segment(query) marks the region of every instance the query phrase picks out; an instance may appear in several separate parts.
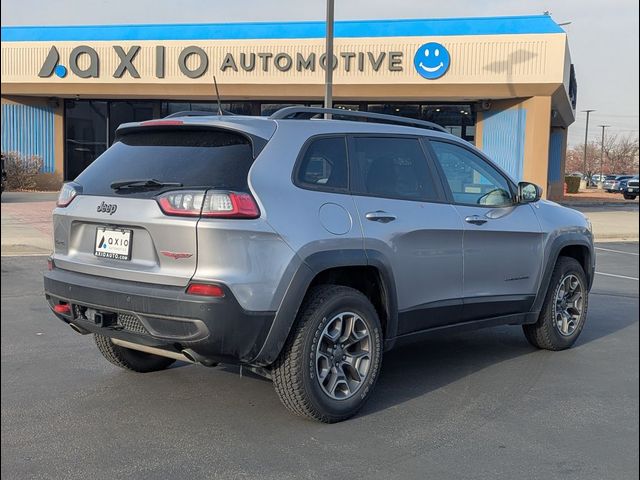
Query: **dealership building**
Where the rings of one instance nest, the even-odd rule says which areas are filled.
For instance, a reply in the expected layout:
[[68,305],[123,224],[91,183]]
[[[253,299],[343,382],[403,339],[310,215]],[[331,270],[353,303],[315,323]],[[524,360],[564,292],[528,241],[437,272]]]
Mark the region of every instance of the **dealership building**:
[[565,31],[547,15],[509,17],[352,21],[336,21],[334,59],[329,63],[324,53],[324,22],[73,26],[30,26],[2,27],[2,153],[16,151],[28,157],[36,155],[43,159],[42,171],[63,180],[73,179],[113,142],[116,128],[120,123],[157,118],[185,110],[216,110],[213,80],[215,75],[225,109],[237,114],[266,115],[290,104],[321,105],[324,93],[324,69],[332,62],[334,70],[334,105],[339,108],[392,114],[432,121],[481,148],[516,179],[525,179],[541,185],[550,199],[562,196],[567,127],[575,120],[576,82]]

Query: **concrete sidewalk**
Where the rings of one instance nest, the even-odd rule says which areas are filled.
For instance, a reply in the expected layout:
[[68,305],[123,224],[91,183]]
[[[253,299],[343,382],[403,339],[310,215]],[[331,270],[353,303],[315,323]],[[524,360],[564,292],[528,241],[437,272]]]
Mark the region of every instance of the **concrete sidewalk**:
[[[48,255],[52,250],[52,232],[51,213],[55,205],[55,195],[34,193],[21,193],[7,192],[2,195],[1,218],[1,255],[6,256],[29,255]],[[639,218],[638,203],[620,206],[571,206],[586,214],[592,221],[595,239],[600,242],[629,241],[637,241],[639,237]]]
[[2,195],[1,216],[1,256],[32,255],[46,255],[52,252],[52,227],[51,214],[56,201],[42,200],[35,196],[35,202],[32,197],[28,202],[21,202],[5,201],[5,196],[11,196],[10,192]]
[[608,211],[584,212],[592,222],[594,234],[596,241],[601,242],[630,241],[638,241],[639,237],[639,214],[637,210],[635,212],[627,211],[620,211],[614,212]]

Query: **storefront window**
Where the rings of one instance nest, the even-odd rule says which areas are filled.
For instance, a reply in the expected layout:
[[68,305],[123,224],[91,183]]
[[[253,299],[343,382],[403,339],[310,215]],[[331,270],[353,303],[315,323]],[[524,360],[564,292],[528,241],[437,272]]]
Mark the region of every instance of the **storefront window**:
[[126,101],[114,101],[109,103],[109,144],[113,143],[115,136],[115,132],[119,125],[129,122],[135,122],[148,120],[159,117],[160,112],[158,102]]
[[436,123],[444,127],[447,131],[468,141],[473,142],[475,138],[475,115],[471,104],[454,105],[450,104],[435,105],[415,104],[394,104],[368,103],[368,111],[370,112],[395,115],[429,121]]
[[[218,105],[215,100],[193,102],[185,101],[121,100],[106,101],[92,100],[67,100],[65,104],[65,163],[65,179],[73,179],[104,151],[114,141],[116,128],[123,123],[159,118],[179,112],[188,111],[203,111],[217,113]],[[334,102],[334,108],[355,111],[366,111],[401,116],[430,121],[441,125],[451,133],[471,142],[475,141],[475,112],[472,104],[430,104],[417,102],[395,103],[345,101]],[[268,116],[280,109],[289,106],[323,106],[321,101],[293,103],[285,103],[274,101],[228,101],[220,103],[224,110],[239,115],[257,115]],[[334,119],[354,120],[354,117],[335,115]]]
[[104,101],[65,101],[65,154],[66,159],[65,180],[72,180],[77,176],[102,153],[106,150],[109,144],[108,133],[108,104]]
[[[195,111],[212,112],[212,114],[217,114],[218,110],[218,104],[215,100],[211,102],[164,102],[162,105],[162,116],[166,116],[172,114],[185,111]],[[239,115],[253,115],[253,102],[221,102],[221,106],[224,111]]]

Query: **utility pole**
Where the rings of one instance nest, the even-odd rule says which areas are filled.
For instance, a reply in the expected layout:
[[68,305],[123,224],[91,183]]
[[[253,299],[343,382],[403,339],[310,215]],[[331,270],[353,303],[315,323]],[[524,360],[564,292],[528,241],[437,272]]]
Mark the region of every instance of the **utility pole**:
[[[334,20],[334,0],[327,0],[326,7],[326,40],[325,57],[326,61],[325,76],[325,89],[324,108],[332,108],[333,64],[333,56]],[[325,118],[329,119],[331,118],[331,114],[325,114]]]
[[[589,109],[585,110],[582,111],[587,114],[586,116],[586,120],[585,137],[584,146],[583,169],[583,175],[587,175],[587,151],[588,137],[589,119],[590,113],[596,111],[593,109]],[[587,187],[589,182],[587,178]]]
[[612,125],[599,125],[602,129],[601,149],[600,170],[600,181],[602,184],[603,180],[603,170],[604,152],[605,130],[607,128],[611,126]]

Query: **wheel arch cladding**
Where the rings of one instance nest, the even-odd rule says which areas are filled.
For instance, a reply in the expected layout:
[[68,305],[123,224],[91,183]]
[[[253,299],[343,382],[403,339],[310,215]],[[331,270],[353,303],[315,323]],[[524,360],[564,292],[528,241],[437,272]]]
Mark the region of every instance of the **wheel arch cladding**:
[[308,290],[314,286],[324,283],[348,286],[358,289],[371,300],[379,315],[385,339],[396,336],[397,324],[397,304],[395,286],[392,273],[388,265],[377,252],[371,252],[360,249],[346,249],[321,252],[317,252],[305,258],[302,264],[294,274],[276,314],[273,324],[262,348],[252,363],[258,365],[269,365],[277,359],[290,333]]
[[576,259],[582,266],[586,275],[589,290],[593,282],[595,253],[594,254],[593,245],[585,235],[577,233],[568,233],[556,237],[548,248],[547,263],[545,266],[540,287],[531,311],[540,311],[548,290],[552,274],[558,259],[561,255]]

